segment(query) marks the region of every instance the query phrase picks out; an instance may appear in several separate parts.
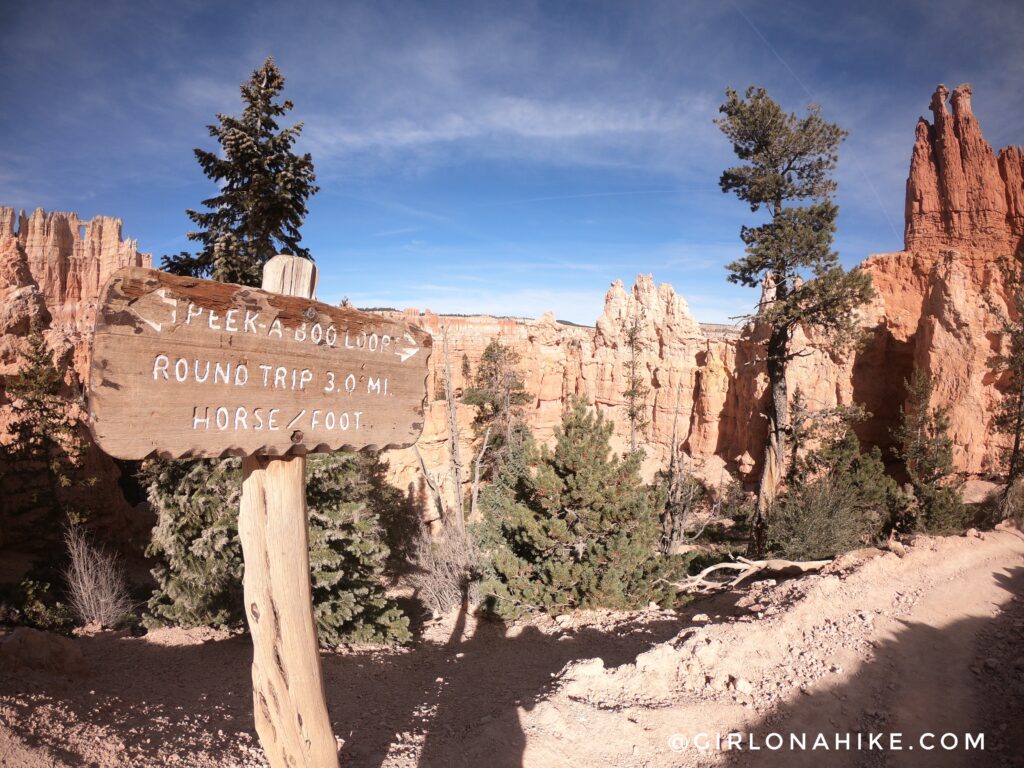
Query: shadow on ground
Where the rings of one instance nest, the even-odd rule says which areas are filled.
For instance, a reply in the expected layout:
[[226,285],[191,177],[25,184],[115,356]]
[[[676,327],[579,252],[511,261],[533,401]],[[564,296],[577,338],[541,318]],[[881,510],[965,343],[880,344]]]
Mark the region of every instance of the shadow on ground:
[[[785,768],[804,766],[897,766],[938,768],[968,766],[1024,766],[1024,732],[1019,719],[1024,710],[1024,669],[1014,668],[1024,649],[1024,568],[1016,567],[997,577],[998,585],[1016,599],[1002,603],[1004,609],[994,618],[968,618],[937,628],[928,624],[905,622],[892,639],[877,644],[873,659],[860,668],[847,684],[814,692],[764,718],[750,729],[762,745],[771,733],[783,734],[783,749],[729,752],[725,765],[736,767]],[[902,732],[902,751],[787,749],[790,732],[806,733],[809,746],[817,733],[824,733],[834,746],[835,733],[851,733],[851,746],[856,747],[858,732],[866,745],[870,733]],[[965,733],[984,733],[984,751],[965,749]],[[942,751],[938,737],[946,732],[959,735],[956,749]],[[919,738],[924,733],[935,734],[932,751],[923,750]]]
[[[374,768],[386,762],[399,766],[520,766],[526,741],[516,708],[529,709],[548,692],[554,675],[572,660],[601,657],[607,667],[632,662],[640,653],[678,633],[698,611],[725,614],[735,611],[735,596],[723,596],[692,604],[672,618],[643,616],[611,628],[585,627],[548,635],[530,624],[515,632],[498,623],[471,621],[461,612],[446,643],[421,642],[410,649],[324,654],[323,662],[329,709],[335,734],[344,740],[341,764]],[[42,702],[69,714],[68,720],[99,726],[125,745],[125,765],[160,765],[169,753],[177,752],[187,765],[190,755],[202,754],[205,765],[234,764],[239,758],[239,732],[253,734],[250,675],[251,645],[245,636],[183,645],[161,645],[150,640],[102,635],[78,640],[91,671],[71,678],[48,674],[0,675],[0,702],[8,705],[10,731],[33,747],[42,747],[70,766],[93,765],[95,761],[69,750],[67,735],[31,725],[32,712]],[[486,730],[487,755],[470,754],[470,744],[479,745],[482,728]]]

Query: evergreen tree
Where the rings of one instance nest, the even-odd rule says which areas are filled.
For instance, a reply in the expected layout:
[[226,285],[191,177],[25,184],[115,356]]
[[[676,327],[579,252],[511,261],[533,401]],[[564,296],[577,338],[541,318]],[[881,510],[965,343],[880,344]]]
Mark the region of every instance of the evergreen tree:
[[467,388],[463,394],[463,402],[476,408],[476,415],[473,422],[476,435],[479,439],[489,430],[488,451],[484,462],[491,471],[500,461],[512,437],[518,434],[515,424],[522,419],[522,406],[531,400],[518,367],[520,357],[518,352],[493,339],[484,350],[471,387]]
[[855,310],[873,295],[869,275],[859,270],[844,272],[832,247],[838,208],[830,199],[837,186],[831,175],[838,160],[838,146],[847,134],[838,126],[822,119],[818,106],[810,106],[805,117],[786,112],[761,88],[750,87],[743,98],[730,88],[716,123],[730,140],[741,165],[726,169],[719,180],[722,192],[733,192],[755,212],[765,208],[769,221],[740,229],[747,255],[727,266],[730,282],[766,289],[758,317],[767,330],[764,354],[769,383],[769,397],[766,409],[769,427],[763,462],[752,550],[763,549],[766,517],[781,479],[785,476],[789,422],[786,368],[797,352],[790,346],[797,326],[828,340],[834,353],[856,334]]
[[900,506],[902,499],[897,485],[887,474],[880,450],[876,447],[863,453],[850,422],[842,423],[837,434],[823,435],[821,444],[795,460],[796,467],[784,492],[776,499],[768,531],[768,550],[779,557],[801,560],[825,559],[869,544],[878,536]]
[[545,447],[538,451],[525,439],[526,450],[510,452],[514,460],[500,468],[498,480],[486,495],[487,512],[493,531],[488,543],[492,558],[492,570],[479,589],[489,610],[507,619],[532,610],[560,613],[579,608],[604,607],[625,609],[645,606],[651,601],[665,602],[672,593],[658,578],[665,564],[658,554],[659,530],[658,511],[664,502],[640,480],[638,452],[622,458],[611,454],[610,443],[613,425],[594,415],[583,400],[574,400],[564,415],[553,451]]
[[1006,486],[1003,497],[1004,507],[1010,496],[1010,492],[1021,474],[1024,445],[1024,361],[1024,267],[1018,259],[1005,258],[1000,260],[999,265],[1006,296],[1007,312],[998,306],[991,294],[986,297],[990,308],[1002,327],[1003,335],[1001,352],[989,358],[989,365],[1002,379],[1003,385],[1002,394],[993,419],[993,427],[1000,433],[1010,437],[1010,447],[1005,453]]
[[[192,626],[237,626],[243,621],[242,588],[243,561],[236,523],[242,476],[239,459],[216,461],[172,462],[152,461],[145,464],[143,474],[158,521],[147,554],[159,560],[153,574],[159,584],[149,603],[150,623]],[[327,647],[347,641],[408,641],[408,620],[385,592],[382,576],[390,552],[380,532],[379,521],[384,514],[393,515],[397,494],[380,493],[380,460],[365,454],[311,455],[307,461],[307,502],[310,524],[310,559],[314,606],[320,640]]]
[[240,87],[244,107],[241,117],[217,114],[217,124],[208,126],[210,134],[220,144],[220,153],[196,148],[195,155],[207,177],[217,184],[219,194],[202,202],[206,211],[187,210],[188,216],[199,229],[188,234],[189,239],[201,243],[202,247],[198,254],[183,253],[164,257],[162,267],[172,273],[212,278],[219,281],[260,286],[262,265],[280,251],[311,259],[309,251],[301,246],[300,227],[307,213],[307,200],[318,191],[310,154],[298,155],[292,151],[302,129],[302,123],[285,128],[279,128],[278,120],[293,108],[293,102],[277,100],[286,82],[271,57]]
[[384,590],[383,576],[389,553],[380,530],[380,511],[374,509],[376,468],[381,466],[376,457],[358,453],[309,456],[310,558],[314,607],[320,642],[327,646],[335,646],[343,642],[406,642],[411,639],[408,619]]
[[157,584],[148,604],[148,623],[190,626],[235,626],[243,620],[242,584],[243,564],[237,522],[241,490],[241,461],[237,458],[222,460],[170,461],[152,460],[143,463],[139,480],[147,490],[150,506],[158,518],[145,554],[157,563],[152,572]]
[[910,480],[918,506],[918,525],[929,531],[946,532],[962,528],[966,515],[958,489],[948,484],[953,472],[953,442],[948,433],[950,422],[946,408],[931,408],[933,386],[930,377],[922,371],[916,369],[911,380],[907,382],[909,407],[901,410],[901,421],[895,432],[899,454]]
[[638,449],[638,435],[643,434],[649,424],[647,414],[646,399],[650,389],[641,373],[639,357],[645,346],[643,336],[644,327],[642,310],[638,310],[630,319],[623,321],[623,333],[630,355],[627,372],[627,387],[622,393],[626,403],[626,413],[630,428],[630,449],[635,453]]
[[[23,346],[18,373],[5,381],[6,393],[11,402],[8,431],[12,438],[0,451],[4,460],[0,476],[6,482],[18,478],[20,490],[4,489],[4,505],[9,514],[37,511],[48,511],[45,529],[51,533],[58,530],[57,521],[66,515],[74,522],[82,522],[83,510],[74,508],[69,492],[73,486],[92,482],[83,469],[84,447],[81,423],[75,415],[74,403],[68,395],[67,368],[58,364],[48,346],[38,322],[33,324]],[[40,532],[34,528],[33,537]]]

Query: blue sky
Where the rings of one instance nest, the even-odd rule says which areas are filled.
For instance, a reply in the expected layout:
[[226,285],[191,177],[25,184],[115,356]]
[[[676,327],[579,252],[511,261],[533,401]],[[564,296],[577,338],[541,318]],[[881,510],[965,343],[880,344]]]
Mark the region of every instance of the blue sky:
[[320,299],[334,302],[347,295],[355,304],[535,316],[550,308],[562,319],[593,324],[610,281],[647,273],[676,287],[701,321],[721,322],[750,308],[751,291],[725,283],[724,264],[741,254],[738,227],[752,219],[748,207],[717,189],[718,175],[733,160],[730,147],[712,123],[726,86],[760,85],[791,110],[813,101],[851,133],[841,152],[838,249],[845,264],[902,246],[903,192],[916,123],[937,83],[973,83],[975,111],[993,145],[1024,142],[1024,5],[1016,2],[667,2],[288,2],[0,2],[0,64],[4,85],[0,124],[0,205],[116,216],[154,257],[188,248],[185,209],[214,193],[191,154],[194,146],[213,148],[205,127],[217,112],[240,112],[238,86],[268,53],[276,57],[305,130],[299,148],[312,152],[322,190],[312,201],[303,236],[321,268]]

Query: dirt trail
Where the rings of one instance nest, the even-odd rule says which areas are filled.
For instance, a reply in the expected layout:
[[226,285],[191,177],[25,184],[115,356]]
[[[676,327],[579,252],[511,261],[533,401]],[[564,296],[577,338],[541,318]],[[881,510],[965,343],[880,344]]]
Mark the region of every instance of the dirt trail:
[[[559,624],[548,619],[506,628],[460,616],[427,627],[425,640],[410,651],[352,650],[323,657],[334,731],[344,740],[343,765],[387,767],[608,765],[613,766],[895,766],[1024,765],[1019,715],[1024,706],[1024,537],[1001,530],[979,538],[919,539],[904,558],[871,550],[846,556],[821,575],[777,583],[762,580],[743,592],[697,602],[678,612],[594,613]],[[0,670],[0,766],[255,766],[263,763],[252,733],[248,675],[249,645],[243,637],[173,630],[138,638],[105,635],[80,639],[90,671],[70,677],[20,670]],[[735,730],[761,735],[794,730],[812,733],[901,731],[906,746],[924,732],[985,734],[985,752],[771,751],[672,751],[669,737]]]

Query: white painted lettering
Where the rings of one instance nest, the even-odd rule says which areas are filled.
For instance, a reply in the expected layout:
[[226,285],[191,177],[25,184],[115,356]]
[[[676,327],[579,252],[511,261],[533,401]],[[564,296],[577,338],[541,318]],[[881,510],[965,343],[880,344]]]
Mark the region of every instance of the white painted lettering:
[[209,376],[210,368],[210,360],[205,361],[205,368],[202,377],[200,377],[199,368],[200,363],[199,360],[194,360],[194,372],[195,378],[198,383],[205,383]]
[[275,318],[268,332],[268,336],[276,334],[278,338],[283,338],[283,327],[280,319]]
[[274,377],[274,389],[280,388],[283,389],[287,388],[287,369],[283,367],[279,367],[275,370]]
[[228,310],[224,319],[224,330],[230,332],[238,332],[237,321],[237,313],[240,311],[236,308]]
[[184,382],[188,376],[188,361],[182,358],[176,361],[175,366],[175,379],[179,382]]
[[202,307],[197,307],[193,304],[189,303],[187,310],[186,326],[187,325],[191,324],[191,320],[195,317],[200,317],[203,311]]
[[265,387],[269,386],[269,374],[273,367],[270,365],[262,364],[258,366],[263,373],[263,386]]
[[208,311],[208,327],[213,330],[221,330],[219,324],[220,317],[212,309]]
[[246,309],[243,324],[243,332],[255,334],[257,332],[256,327],[256,320],[258,317],[258,312],[254,312]]
[[165,381],[169,379],[168,370],[170,361],[167,355],[163,354],[159,354],[154,360],[153,371],[153,379],[158,380],[159,375],[162,374]]
[[310,383],[313,378],[313,372],[309,369],[302,369],[299,376],[299,389],[304,391],[306,384]]
[[276,415],[279,413],[279,409],[275,408],[269,411],[268,418],[268,429],[272,431],[278,431],[280,429],[275,420]]
[[226,430],[230,422],[230,417],[228,409],[222,406],[217,408],[215,414],[216,425],[221,431]]
[[203,425],[205,429],[209,429],[210,423],[209,408],[204,408],[204,417],[198,417],[198,407],[194,407],[193,422],[193,430],[198,429],[199,424]]
[[236,366],[234,378],[234,384],[237,386],[246,386],[249,376],[247,366],[244,364],[240,364]]
[[239,407],[235,409],[234,420],[234,428],[236,431],[240,428],[238,424],[241,424],[241,429],[248,430],[247,419],[247,412],[245,407]]
[[215,362],[215,366],[213,384],[221,383],[228,384],[230,380],[230,363]]

